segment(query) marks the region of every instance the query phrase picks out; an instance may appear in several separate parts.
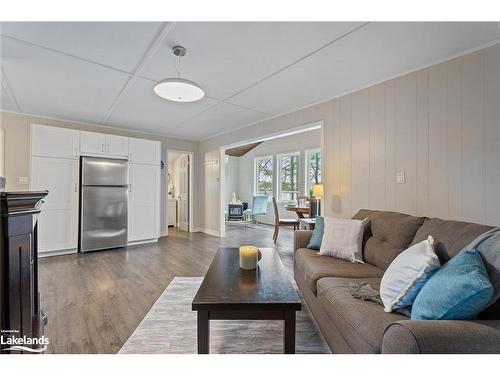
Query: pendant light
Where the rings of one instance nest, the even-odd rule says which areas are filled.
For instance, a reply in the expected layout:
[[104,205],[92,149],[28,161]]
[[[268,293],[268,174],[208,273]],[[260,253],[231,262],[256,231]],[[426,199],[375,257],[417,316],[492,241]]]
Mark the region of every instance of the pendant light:
[[180,58],[186,55],[186,49],[181,46],[175,46],[172,50],[177,59],[175,66],[175,69],[178,74],[178,78],[169,78],[158,82],[154,87],[155,94],[164,99],[176,102],[192,102],[197,101],[203,98],[205,94],[203,89],[195,83],[189,80],[181,78],[180,69]]

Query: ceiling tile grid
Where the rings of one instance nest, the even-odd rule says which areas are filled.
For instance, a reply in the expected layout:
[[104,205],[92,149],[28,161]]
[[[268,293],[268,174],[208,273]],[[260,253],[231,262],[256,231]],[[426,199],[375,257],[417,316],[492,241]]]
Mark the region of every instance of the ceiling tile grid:
[[[236,129],[257,121],[337,96],[436,62],[500,39],[500,30],[496,22],[387,23],[293,22],[180,22],[176,23],[112,22],[10,22],[0,24],[1,44],[1,66],[14,98],[25,113],[83,121],[159,134],[199,140]],[[181,76],[194,81],[205,89],[207,96],[199,102],[189,103],[169,102],[156,96],[151,89],[158,80],[176,76],[171,48],[180,44],[187,48],[187,54],[181,61]],[[18,110],[3,84],[0,109],[12,111]]]

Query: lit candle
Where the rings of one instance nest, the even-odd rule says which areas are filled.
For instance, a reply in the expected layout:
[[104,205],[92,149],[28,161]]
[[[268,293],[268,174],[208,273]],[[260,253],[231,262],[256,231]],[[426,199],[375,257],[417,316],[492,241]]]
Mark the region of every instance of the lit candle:
[[257,264],[258,260],[259,251],[257,247],[251,246],[241,246],[239,249],[239,254],[240,268],[247,270],[252,270],[256,269]]

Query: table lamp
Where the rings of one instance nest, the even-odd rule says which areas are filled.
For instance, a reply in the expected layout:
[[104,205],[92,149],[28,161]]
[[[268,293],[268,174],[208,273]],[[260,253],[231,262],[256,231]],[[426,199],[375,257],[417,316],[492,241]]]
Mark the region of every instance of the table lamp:
[[318,203],[317,216],[321,215],[321,203],[320,199],[324,196],[324,189],[323,184],[315,184],[313,187],[312,195],[314,196]]

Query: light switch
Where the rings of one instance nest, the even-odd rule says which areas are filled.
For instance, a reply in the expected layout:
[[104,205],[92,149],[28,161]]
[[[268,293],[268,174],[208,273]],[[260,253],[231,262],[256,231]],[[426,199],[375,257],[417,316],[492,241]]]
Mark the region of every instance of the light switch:
[[405,174],[405,172],[397,172],[396,177],[396,183],[398,184],[402,184],[406,183]]
[[28,185],[29,182],[28,177],[19,177],[18,181],[20,185]]

